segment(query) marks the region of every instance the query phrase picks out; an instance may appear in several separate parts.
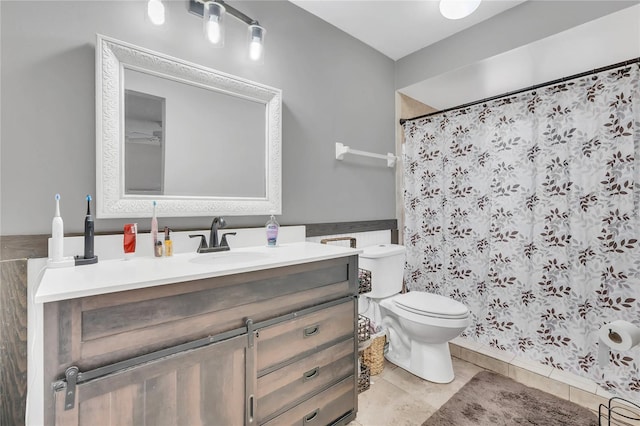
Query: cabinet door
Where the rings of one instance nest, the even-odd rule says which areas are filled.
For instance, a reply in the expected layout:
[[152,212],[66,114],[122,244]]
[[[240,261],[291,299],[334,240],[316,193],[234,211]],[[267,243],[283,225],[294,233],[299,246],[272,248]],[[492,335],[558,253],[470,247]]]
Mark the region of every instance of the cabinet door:
[[64,410],[65,389],[56,393],[55,398],[56,409],[55,425],[111,425],[115,426],[208,425],[244,425],[246,400],[245,393],[247,335],[243,335],[200,348],[183,352],[77,385],[74,409]]

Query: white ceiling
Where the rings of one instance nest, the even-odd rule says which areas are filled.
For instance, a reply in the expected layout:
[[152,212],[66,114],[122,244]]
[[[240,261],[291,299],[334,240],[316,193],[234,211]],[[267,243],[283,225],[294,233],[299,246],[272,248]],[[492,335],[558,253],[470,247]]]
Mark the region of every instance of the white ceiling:
[[484,0],[473,14],[460,20],[448,20],[439,13],[439,0],[290,0],[291,2],[342,30],[394,60],[396,60],[477,24],[521,3],[526,0]]
[[[432,75],[423,80],[398,89],[398,91],[436,109],[444,109],[509,92],[626,60],[640,56],[640,2],[631,7],[632,2],[616,12],[607,14],[602,6],[606,1],[594,2],[591,10],[580,10],[579,1],[574,0],[577,5],[576,11],[591,16],[590,20],[540,39],[533,39],[528,43],[492,56],[478,58]],[[528,0],[484,0],[473,14],[461,20],[448,20],[440,15],[438,0],[288,0],[300,7],[358,39],[392,59],[397,60],[491,18]],[[542,0],[533,11],[529,8],[528,13],[519,15],[516,19],[540,19],[539,13],[572,13],[572,9],[565,6],[547,11]],[[595,20],[593,10],[604,10],[604,14]],[[520,27],[516,23],[511,29]],[[563,17],[559,14],[554,21]],[[500,34],[506,38],[510,34]],[[594,0],[583,0],[587,3]]]

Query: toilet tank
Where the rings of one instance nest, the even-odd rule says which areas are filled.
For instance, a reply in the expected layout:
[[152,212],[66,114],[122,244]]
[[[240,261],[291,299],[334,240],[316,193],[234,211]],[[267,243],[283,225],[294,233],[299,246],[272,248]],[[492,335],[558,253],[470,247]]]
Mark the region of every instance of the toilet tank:
[[367,293],[363,296],[374,298],[385,298],[401,292],[402,288],[405,262],[405,247],[400,245],[392,244],[383,244],[363,248],[362,252],[359,256],[359,268],[365,269],[371,271],[371,281],[372,291]]

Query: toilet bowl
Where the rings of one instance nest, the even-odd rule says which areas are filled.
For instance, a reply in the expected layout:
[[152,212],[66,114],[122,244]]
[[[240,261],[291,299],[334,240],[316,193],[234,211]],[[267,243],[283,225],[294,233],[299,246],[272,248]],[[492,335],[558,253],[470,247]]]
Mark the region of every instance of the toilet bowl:
[[470,323],[469,311],[465,305],[450,298],[431,293],[412,291],[401,295],[405,252],[405,247],[397,245],[385,244],[366,248],[359,258],[359,267],[371,271],[372,292],[362,295],[368,298],[373,319],[382,325],[388,336],[389,346],[384,358],[402,368],[426,380],[438,383],[448,383],[455,379],[448,342],[462,333]]
[[[387,298],[379,301],[383,326],[388,329],[390,343],[386,358],[393,363],[426,380],[438,383],[450,383],[454,378],[454,374],[448,342],[462,333],[470,323],[468,310],[464,305],[452,299],[434,294],[419,292],[411,292]],[[407,308],[405,302],[411,303],[411,307]]]

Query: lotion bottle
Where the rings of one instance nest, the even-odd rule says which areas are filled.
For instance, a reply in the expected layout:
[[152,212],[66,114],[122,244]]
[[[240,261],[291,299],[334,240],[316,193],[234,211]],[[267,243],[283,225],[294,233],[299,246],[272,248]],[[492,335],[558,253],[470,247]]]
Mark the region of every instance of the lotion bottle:
[[274,215],[271,215],[270,220],[266,224],[267,246],[272,247],[277,247],[277,241],[279,228],[279,224],[275,219]]
[[164,248],[165,256],[171,256],[173,255],[173,251],[172,242],[170,238],[170,228],[169,228],[165,226],[164,229]]
[[60,214],[60,210],[59,205],[60,195],[56,193],[55,198],[56,204],[55,211],[55,215],[52,221],[52,233],[51,250],[50,257],[52,262],[59,262],[63,260],[63,246],[64,230],[63,221]]

